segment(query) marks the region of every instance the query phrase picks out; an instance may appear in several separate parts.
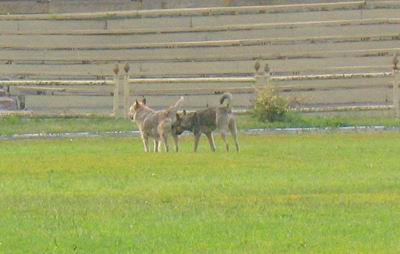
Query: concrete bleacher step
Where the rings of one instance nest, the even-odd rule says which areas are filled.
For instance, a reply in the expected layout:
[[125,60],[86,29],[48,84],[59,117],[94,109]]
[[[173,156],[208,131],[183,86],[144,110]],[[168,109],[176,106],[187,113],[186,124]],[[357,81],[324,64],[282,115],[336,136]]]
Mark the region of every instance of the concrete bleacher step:
[[0,96],[0,110],[16,110],[17,108],[17,100],[13,98],[5,96]]
[[[0,14],[32,14],[41,13],[45,14],[50,13],[70,13],[93,12],[109,11],[128,10],[168,9],[181,8],[197,8],[231,6],[248,6],[260,4],[271,5],[293,4],[314,3],[328,3],[333,1],[331,0],[254,0],[238,1],[216,0],[205,0],[201,1],[195,0],[157,0],[145,1],[123,0],[38,0],[26,0],[22,1],[10,0],[0,0]],[[355,0],[340,0],[340,2],[352,2]]]
[[[128,61],[131,67],[130,73],[138,77],[186,77],[227,76],[246,76],[254,74],[254,60],[239,61],[235,61],[183,62],[140,62]],[[267,61],[273,73],[302,73],[306,72],[311,73],[319,73],[356,72],[389,70],[391,67],[392,56],[359,57],[355,56],[350,56],[346,57],[309,58],[285,59],[273,59]],[[85,77],[90,77],[90,79],[105,79],[112,74],[115,63],[102,63],[94,62],[83,65],[66,62],[63,64],[40,64],[33,62],[32,63],[14,64],[0,64],[0,75],[20,77],[27,79],[41,79],[81,79]]]
[[210,17],[180,17],[157,19],[127,19],[102,21],[96,20],[58,20],[54,21],[50,20],[33,20],[11,21],[9,20],[1,21],[0,33],[43,33],[43,31],[58,33],[63,32],[69,32],[87,30],[103,30],[105,31],[127,29],[182,28],[194,28],[225,24],[233,25],[239,24],[275,23],[325,21],[385,18],[385,17],[400,18],[400,13],[399,8],[393,9],[350,10],[346,11],[341,10],[329,12],[314,12],[275,14],[239,15],[214,16]]
[[[129,62],[131,78],[236,77],[254,77],[254,62],[257,58],[269,65],[273,77],[283,75],[306,75],[373,72],[387,72],[391,70],[391,60],[395,52],[400,53],[398,26],[400,22],[400,1],[366,1],[355,1],[334,7],[303,8],[299,7],[280,7],[274,11],[268,7],[251,7],[247,9],[234,9],[181,10],[129,13],[123,12],[99,18],[103,14],[50,15],[38,16],[0,17],[0,78],[8,80],[26,79],[45,80],[62,79],[67,81],[92,79],[111,81],[115,64]],[[112,97],[114,90],[113,86],[41,85],[35,84],[11,86],[11,95],[24,96],[24,100],[5,97],[4,103],[25,104],[26,97],[27,108],[37,111],[100,112],[110,112],[113,105]],[[308,104],[366,103],[379,103],[392,101],[392,77],[320,80],[298,80],[277,82],[285,96],[303,96]],[[144,95],[149,96],[149,102],[155,105],[164,105],[175,100],[176,93],[192,92],[196,89],[207,89],[203,94],[190,94],[189,107],[203,107],[205,103],[217,101],[216,96],[209,92],[213,89],[238,89],[241,93],[235,93],[235,103],[240,106],[249,105],[254,98],[254,81],[230,84],[207,81],[209,83],[161,84],[132,85],[131,98]],[[242,88],[248,88],[249,92],[244,94]]]
[[137,12],[93,13],[88,13],[64,15],[21,15],[17,16],[13,15],[0,15],[1,24],[0,28],[0,32],[12,33],[13,32],[27,33],[48,31],[49,32],[88,30],[111,30],[120,29],[181,28],[192,28],[225,24],[231,24],[280,23],[284,22],[317,21],[361,18],[362,19],[385,17],[399,17],[400,1],[396,5],[383,3],[377,9],[371,8],[365,8],[364,1],[356,1],[352,3],[333,3],[322,5],[315,9],[314,5],[298,5],[281,6],[279,11],[270,6],[262,6],[240,7],[236,9],[220,9],[216,8],[198,9],[178,9],[165,11],[165,10]]
[[34,47],[51,48],[59,47],[70,48],[107,47],[109,46],[159,42],[168,43],[193,42],[198,42],[224,40],[254,39],[265,38],[292,38],[292,39],[308,37],[347,36],[364,36],[369,37],[384,34],[394,34],[398,33],[400,23],[400,19],[393,19],[387,24],[384,19],[378,20],[372,20],[369,23],[360,21],[360,24],[348,25],[346,21],[331,26],[329,22],[318,25],[304,23],[303,27],[297,23],[288,23],[287,27],[274,26],[268,27],[266,22],[264,29],[261,25],[252,27],[248,25],[247,29],[233,26],[224,30],[212,30],[213,27],[199,31],[189,29],[183,32],[169,33],[165,33],[161,28],[159,33],[152,33],[145,34],[130,32],[126,30],[119,35],[118,31],[104,34],[98,31],[98,34],[30,34],[5,34],[0,37],[0,48],[12,48]]
[[167,48],[143,49],[106,49],[84,50],[48,50],[44,49],[36,50],[22,50],[16,49],[4,50],[0,50],[0,61],[6,61],[12,59],[15,61],[104,61],[112,62],[125,61],[168,61],[172,62],[183,61],[214,61],[239,59],[244,60],[251,60],[259,57],[272,59],[281,58],[305,58],[309,55],[319,55],[323,57],[329,56],[333,53],[340,51],[370,51],[375,50],[394,51],[399,52],[399,38],[394,38],[393,40],[383,41],[367,41],[351,42],[329,43],[307,43],[295,45],[252,45],[248,46],[208,47]]

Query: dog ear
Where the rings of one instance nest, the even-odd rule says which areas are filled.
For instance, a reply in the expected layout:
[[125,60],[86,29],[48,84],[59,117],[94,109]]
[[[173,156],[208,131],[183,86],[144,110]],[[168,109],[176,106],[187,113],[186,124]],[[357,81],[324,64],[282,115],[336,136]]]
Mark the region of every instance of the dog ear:
[[183,115],[186,115],[186,110],[183,110]]
[[138,102],[137,98],[134,103],[132,105],[130,109],[130,110],[134,110],[134,111],[138,110],[141,106],[142,105]]
[[145,105],[146,105],[146,98],[143,98],[142,100],[142,104]]

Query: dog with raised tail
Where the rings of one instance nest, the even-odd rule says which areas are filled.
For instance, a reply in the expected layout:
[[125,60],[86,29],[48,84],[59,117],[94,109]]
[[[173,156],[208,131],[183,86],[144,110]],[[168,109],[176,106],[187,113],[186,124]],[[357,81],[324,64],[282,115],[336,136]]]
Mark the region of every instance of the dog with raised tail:
[[221,97],[219,106],[188,113],[184,112],[176,115],[176,120],[173,124],[172,130],[176,135],[180,135],[185,131],[191,131],[194,135],[194,151],[197,151],[201,135],[201,134],[205,134],[208,139],[209,144],[212,151],[215,152],[216,148],[213,135],[213,132],[217,129],[219,130],[224,143],[226,151],[229,151],[229,145],[227,139],[228,132],[230,132],[235,143],[236,151],[240,150],[238,139],[238,134],[236,120],[232,110],[232,93],[224,93]]
[[163,142],[165,146],[166,151],[169,152],[168,136],[171,135],[173,136],[177,153],[179,149],[178,138],[177,136],[172,130],[173,123],[176,121],[176,115],[184,100],[181,96],[180,99],[173,105],[166,109],[162,111],[156,111],[152,109],[146,105],[146,98],[141,101],[136,101],[131,105],[129,113],[131,119],[135,121],[139,129],[143,143],[145,152],[149,152],[149,147],[148,143],[149,137],[154,138],[154,151],[157,152],[161,150],[161,142]]

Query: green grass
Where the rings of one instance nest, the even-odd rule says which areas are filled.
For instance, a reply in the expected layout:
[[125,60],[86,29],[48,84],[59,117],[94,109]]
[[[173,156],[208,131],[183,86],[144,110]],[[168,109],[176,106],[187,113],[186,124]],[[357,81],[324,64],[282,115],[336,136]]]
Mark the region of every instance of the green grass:
[[16,117],[12,117],[0,118],[0,135],[8,135],[30,133],[37,133],[41,132],[56,133],[68,132],[97,131],[103,132],[108,131],[126,131],[136,129],[135,124],[128,120],[96,117],[97,118],[42,118],[34,117],[30,118]]
[[377,126],[396,127],[400,127],[400,120],[392,117],[365,117],[343,116],[304,116],[299,114],[293,113],[288,113],[287,117],[283,121],[279,121],[271,123],[267,122],[261,122],[251,115],[243,116],[237,120],[241,121],[242,119],[241,127],[246,128],[294,128],[298,127],[305,128],[314,127],[323,128],[330,127],[334,128],[337,127],[360,126]]
[[[74,132],[82,132],[87,131],[94,132],[117,131],[129,131],[137,128],[135,124],[128,120],[107,118],[35,118],[7,117],[5,118],[0,118],[0,135],[6,136],[15,134],[34,133],[44,132],[51,133]],[[271,123],[259,121],[250,115],[237,115],[238,129],[263,128],[279,128],[302,127],[331,127],[354,126],[365,126],[382,125],[388,127],[400,127],[400,119],[386,117],[376,118],[358,118],[350,117],[328,116],[321,117],[321,116],[310,117],[290,114],[285,121]]]
[[[0,142],[0,253],[293,253],[400,253],[400,172],[399,167],[400,133],[380,134],[350,134],[275,136],[240,136],[242,151],[238,153],[209,152],[204,138],[198,154],[191,153],[192,138],[186,137],[183,142],[182,153],[143,153],[139,138],[119,138],[6,141]],[[219,137],[217,147],[222,148]]]

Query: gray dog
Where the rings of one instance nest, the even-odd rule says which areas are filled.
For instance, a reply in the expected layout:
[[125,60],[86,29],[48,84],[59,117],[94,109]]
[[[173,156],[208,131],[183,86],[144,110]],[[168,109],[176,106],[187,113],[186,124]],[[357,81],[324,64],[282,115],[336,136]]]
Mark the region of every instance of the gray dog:
[[[194,135],[194,151],[197,151],[199,141],[202,133],[206,135],[208,139],[211,150],[215,151],[216,148],[213,136],[213,131],[219,129],[227,151],[229,151],[229,145],[226,136],[229,131],[233,137],[237,151],[240,151],[237,135],[238,137],[237,131],[236,120],[231,108],[232,94],[228,93],[224,93],[220,99],[220,105],[214,108],[209,108],[195,112],[187,113],[185,111],[181,114],[177,114],[176,120],[173,124],[172,128],[176,135],[180,135],[185,131],[191,131]],[[223,105],[224,101],[228,101],[226,105]]]

